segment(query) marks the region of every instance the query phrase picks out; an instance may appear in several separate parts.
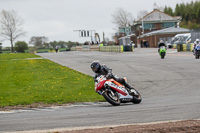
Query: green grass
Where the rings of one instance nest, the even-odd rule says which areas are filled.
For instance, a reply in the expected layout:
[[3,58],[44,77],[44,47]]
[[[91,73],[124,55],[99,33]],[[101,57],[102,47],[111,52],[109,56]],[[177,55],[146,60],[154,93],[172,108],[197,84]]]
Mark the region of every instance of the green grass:
[[3,53],[11,53],[11,51],[0,51]]
[[40,56],[32,54],[26,53],[11,53],[9,54],[0,54],[0,60],[4,60],[15,59],[19,59],[32,58],[39,58]]
[[[95,93],[94,86],[94,82],[92,77],[60,65],[48,60],[44,59],[40,59],[22,60],[25,58],[33,58],[38,56],[31,54],[1,54],[0,57],[0,107],[8,106],[23,105],[31,104],[36,103],[57,103],[61,104],[66,103],[83,102],[87,102],[102,101],[103,97]],[[12,60],[14,59],[21,59],[19,60]]]

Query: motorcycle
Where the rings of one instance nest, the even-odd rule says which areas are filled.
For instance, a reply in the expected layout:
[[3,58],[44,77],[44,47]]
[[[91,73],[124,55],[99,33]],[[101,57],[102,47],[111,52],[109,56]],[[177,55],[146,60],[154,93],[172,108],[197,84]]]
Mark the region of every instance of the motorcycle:
[[200,55],[200,46],[196,46],[195,51],[195,59],[199,59]]
[[[107,79],[106,76],[102,75],[96,78],[95,86],[95,90],[98,94],[103,96],[104,97],[106,101],[115,106],[119,106],[121,104],[119,103],[124,103],[131,102],[135,104],[139,104],[142,100],[140,93],[137,90],[133,89],[130,90],[125,88],[126,87],[116,81],[112,78],[111,79]],[[124,77],[125,81],[127,81],[126,77],[125,79]]]
[[165,46],[161,46],[159,52],[159,53],[161,57],[161,59],[165,59],[164,58],[166,54],[166,47]]

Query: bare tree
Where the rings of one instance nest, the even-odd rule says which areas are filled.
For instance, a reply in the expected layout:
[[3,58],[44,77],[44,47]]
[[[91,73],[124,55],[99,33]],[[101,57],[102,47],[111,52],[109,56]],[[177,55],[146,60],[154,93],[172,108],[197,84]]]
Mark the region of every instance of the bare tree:
[[134,22],[132,14],[126,11],[121,8],[118,8],[112,15],[112,23],[116,24],[118,28],[119,27],[124,27],[131,26],[133,23]]
[[43,36],[37,36],[39,37],[34,36],[33,38],[32,36],[29,42],[29,44],[33,44],[33,45],[38,48],[47,47],[45,46],[48,41],[48,38]]
[[148,11],[146,10],[142,10],[137,13],[137,18],[138,20],[147,15],[148,13]]
[[13,53],[14,51],[13,44],[15,40],[21,36],[25,35],[25,31],[24,33],[22,26],[23,24],[23,20],[19,17],[15,11],[10,11],[2,10],[2,11],[0,15],[0,36],[5,40],[9,40],[11,43],[11,49]]

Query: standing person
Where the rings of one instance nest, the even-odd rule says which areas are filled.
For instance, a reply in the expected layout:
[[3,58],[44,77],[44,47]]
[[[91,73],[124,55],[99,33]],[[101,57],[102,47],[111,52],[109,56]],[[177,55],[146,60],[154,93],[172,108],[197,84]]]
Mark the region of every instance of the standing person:
[[149,44],[147,40],[146,45],[146,47],[149,47]]
[[143,47],[143,40],[141,40],[140,45],[140,47]]
[[148,44],[147,40],[144,40],[144,45],[147,49],[148,46]]
[[58,46],[56,46],[55,51],[56,49],[56,54],[58,51]]

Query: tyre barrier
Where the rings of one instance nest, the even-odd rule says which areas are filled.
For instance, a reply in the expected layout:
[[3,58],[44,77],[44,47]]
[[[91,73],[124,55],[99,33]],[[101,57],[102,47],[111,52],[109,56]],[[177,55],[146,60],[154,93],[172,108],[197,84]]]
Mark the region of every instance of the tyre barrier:
[[185,51],[192,51],[193,49],[193,45],[195,44],[191,43],[189,44],[173,44],[173,48],[176,49],[177,49],[178,52]]

